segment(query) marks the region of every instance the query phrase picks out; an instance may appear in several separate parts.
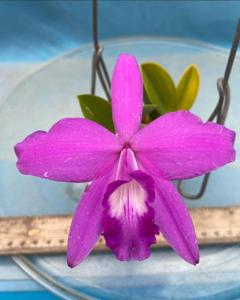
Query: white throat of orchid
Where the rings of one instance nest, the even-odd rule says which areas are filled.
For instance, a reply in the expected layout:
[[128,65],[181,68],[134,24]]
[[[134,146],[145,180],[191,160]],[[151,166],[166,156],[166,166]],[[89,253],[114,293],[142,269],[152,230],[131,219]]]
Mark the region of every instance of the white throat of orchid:
[[146,201],[147,197],[147,193],[142,187],[130,174],[135,171],[139,170],[138,164],[135,157],[134,153],[131,149],[127,148],[121,151],[120,157],[116,174],[115,181],[126,181],[122,184],[109,196],[110,213],[111,217],[119,219],[124,215],[128,216],[129,221],[134,218],[138,216],[142,216],[147,210]]

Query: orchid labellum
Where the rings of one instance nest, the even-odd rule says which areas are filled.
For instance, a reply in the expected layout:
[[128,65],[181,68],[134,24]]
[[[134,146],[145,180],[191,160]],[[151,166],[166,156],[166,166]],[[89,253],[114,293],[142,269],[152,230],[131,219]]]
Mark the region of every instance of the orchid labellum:
[[143,103],[143,85],[141,75],[136,59],[132,56],[123,54],[118,59],[113,73],[112,84],[112,112],[116,135],[92,121],[81,118],[68,118],[60,120],[47,132],[36,131],[14,147],[18,158],[17,167],[21,173],[63,182],[91,182],[86,189],[79,203],[73,218],[69,234],[67,256],[69,266],[74,267],[85,259],[93,248],[101,234],[105,237],[106,244],[114,253],[119,260],[143,260],[150,256],[150,245],[156,243],[156,234],[162,234],[175,251],[184,259],[191,264],[196,264],[199,260],[199,249],[193,225],[187,209],[171,180],[184,179],[202,175],[236,159],[233,147],[235,133],[224,126],[209,122],[203,123],[198,117],[187,111],[182,111],[167,113],[141,129],[141,122]]

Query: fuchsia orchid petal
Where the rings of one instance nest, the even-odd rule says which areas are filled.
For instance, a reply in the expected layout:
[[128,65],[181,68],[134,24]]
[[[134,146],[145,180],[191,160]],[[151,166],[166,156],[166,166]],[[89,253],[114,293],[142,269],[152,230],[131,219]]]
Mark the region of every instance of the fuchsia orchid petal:
[[157,174],[171,180],[178,179],[183,179],[190,178],[204,174],[213,170],[227,163],[232,162],[235,158],[235,152],[233,148],[235,133],[221,125],[216,124],[211,122],[203,123],[198,117],[187,111],[177,111],[179,112],[168,113],[154,121],[138,132],[132,139],[130,143],[135,151],[137,159],[144,165],[152,166],[157,169]]
[[191,218],[185,205],[174,185],[170,181],[163,179],[155,177],[156,196],[153,205],[155,213],[155,222],[159,227],[162,234],[172,247],[183,259],[192,264],[197,264],[199,261],[199,250],[196,236],[193,224]]
[[117,161],[118,155],[117,151],[122,147],[117,137],[107,130],[96,123],[89,120],[78,118],[68,118],[59,121],[47,132],[41,131],[35,132],[19,143],[15,147],[15,151],[18,157],[17,167],[21,173],[59,181],[81,182],[88,181],[103,175],[112,167],[113,162]]
[[129,55],[121,54],[118,59],[114,69],[111,86],[112,102],[112,107],[113,119],[116,131],[119,134],[126,140],[127,140],[139,129],[141,121],[142,113],[143,89],[143,85],[140,71],[136,60],[134,56]]
[[[110,247],[119,260],[142,260],[150,256],[150,245],[156,242],[155,234],[159,233],[158,227],[154,223],[154,212],[150,205],[154,198],[154,184],[153,180],[150,176],[139,170],[134,170],[126,176],[123,176],[123,172],[117,173],[122,177],[128,178],[128,180],[119,179],[113,182],[108,186],[103,202],[104,207],[103,222],[103,234],[105,238],[107,246]],[[125,170],[130,169],[136,165],[134,161],[134,155],[131,150],[123,150],[120,160],[120,163]]]
[[80,200],[74,215],[70,229],[68,240],[67,259],[69,267],[73,267],[81,262],[86,258],[93,248],[99,237],[103,229],[102,224],[102,219],[103,209],[102,202],[103,196],[106,190],[107,185],[109,182],[111,176],[107,175],[98,179],[92,183],[90,185],[86,190]]

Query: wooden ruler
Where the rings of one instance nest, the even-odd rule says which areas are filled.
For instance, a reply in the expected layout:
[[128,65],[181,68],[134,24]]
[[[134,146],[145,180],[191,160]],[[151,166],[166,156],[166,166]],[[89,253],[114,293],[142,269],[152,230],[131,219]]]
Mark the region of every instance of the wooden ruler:
[[[0,255],[23,254],[48,253],[62,253],[66,251],[67,239],[68,232],[71,220],[71,216],[65,216],[49,216],[27,217],[0,218]],[[240,242],[240,207],[234,206],[235,207],[215,208],[205,208],[191,209],[190,212],[195,226],[198,239],[200,245],[213,244],[220,244],[235,243]],[[101,237],[96,245],[95,250],[106,250],[103,237]],[[167,246],[167,243],[161,235],[158,238],[157,243],[155,247]]]

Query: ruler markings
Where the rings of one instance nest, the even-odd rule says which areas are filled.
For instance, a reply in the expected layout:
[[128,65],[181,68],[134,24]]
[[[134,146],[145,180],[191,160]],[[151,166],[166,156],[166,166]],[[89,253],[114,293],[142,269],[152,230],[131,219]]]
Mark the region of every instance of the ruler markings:
[[[67,237],[72,216],[68,215],[63,216],[48,216],[26,217],[0,218],[0,255],[50,253],[63,253],[66,251]],[[231,206],[233,207],[201,208],[189,209],[195,226],[198,239],[200,245],[215,244],[221,244],[236,243],[240,242],[240,206]],[[164,247],[169,246],[161,235],[157,237],[157,244],[153,247]],[[95,246],[95,250],[107,250],[102,236]]]

